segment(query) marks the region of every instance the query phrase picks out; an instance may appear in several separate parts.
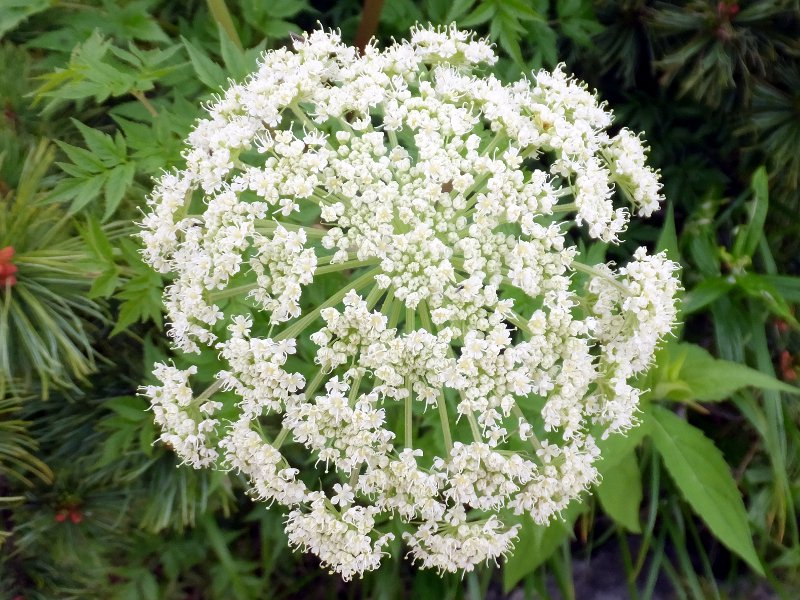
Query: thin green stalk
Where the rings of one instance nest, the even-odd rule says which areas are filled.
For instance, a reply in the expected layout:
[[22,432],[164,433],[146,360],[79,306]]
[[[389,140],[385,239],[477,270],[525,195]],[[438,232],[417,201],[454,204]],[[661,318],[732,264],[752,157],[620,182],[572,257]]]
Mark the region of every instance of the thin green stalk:
[[351,269],[378,264],[380,260],[376,258],[363,260],[352,260],[339,263],[326,265],[317,267],[314,272],[315,276]]
[[[532,447],[536,450],[541,449],[541,443],[532,431],[531,433],[530,431],[528,440]],[[516,401],[512,407],[512,411],[515,416],[519,419],[527,420],[523,412]]]
[[636,574],[633,568],[632,558],[628,542],[624,532],[619,526],[617,529],[618,544],[620,549],[620,554],[622,558],[626,576],[626,582],[628,589],[629,596],[631,600],[638,600],[639,596],[636,584]]
[[243,45],[234,25],[231,15],[224,0],[207,0],[208,7],[212,16],[217,23],[224,31],[232,42],[236,45],[239,50],[243,50]]
[[656,521],[658,515],[658,511],[660,484],[660,460],[658,456],[651,448],[650,453],[651,472],[650,479],[650,504],[648,512],[648,516],[641,544],[634,571],[637,578],[642,569],[651,543]]
[[483,440],[480,428],[475,418],[474,413],[470,410],[466,415],[473,437],[476,442],[482,442]]
[[290,433],[288,427],[282,427],[272,444],[273,447],[277,450],[279,450],[287,438]]
[[333,295],[325,302],[321,304],[315,309],[305,315],[289,327],[280,333],[275,337],[275,341],[280,341],[285,339],[294,338],[318,318],[322,311],[339,303],[352,290],[357,291],[367,286],[373,281],[375,276],[381,272],[380,268],[376,268],[368,271],[355,280],[351,283],[345,286]]
[[574,260],[571,264],[572,269],[590,275],[590,276],[603,279],[619,290],[627,295],[630,295],[630,290],[624,285],[618,281],[612,276],[594,267]]
[[554,206],[552,210],[553,214],[566,213],[573,212],[577,210],[577,204],[574,202],[569,203],[561,204]]
[[317,372],[314,377],[303,392],[305,396],[306,401],[310,400],[310,399],[319,387],[326,376],[326,373],[320,368]]
[[321,239],[329,233],[329,229],[324,229],[271,220],[264,220],[260,221],[256,221],[255,230],[260,233],[269,233],[273,232],[280,227],[292,232],[299,231],[304,231],[308,237]]
[[376,284],[370,291],[365,300],[366,305],[368,310],[372,310],[377,303],[386,291],[386,289],[382,289]]
[[[413,448],[413,390],[411,378],[406,376],[406,385],[407,395],[404,401],[404,443],[406,448]],[[407,333],[414,331],[415,327],[415,313],[413,309],[407,307],[406,312],[405,329]]]
[[224,384],[223,381],[218,379],[204,390],[195,400],[196,403],[199,404],[205,401],[222,388]]
[[[440,388],[437,403],[437,409],[443,436],[445,449],[448,456],[452,453],[453,444],[452,435],[446,401],[445,393]],[[422,326],[428,331],[435,333],[428,308],[426,303],[422,302],[419,307],[420,319]]]

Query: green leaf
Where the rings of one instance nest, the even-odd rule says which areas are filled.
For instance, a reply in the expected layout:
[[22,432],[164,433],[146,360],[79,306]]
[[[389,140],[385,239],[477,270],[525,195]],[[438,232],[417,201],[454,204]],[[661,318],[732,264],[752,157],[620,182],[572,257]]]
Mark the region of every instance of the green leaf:
[[88,293],[88,297],[93,299],[98,297],[107,298],[111,296],[119,285],[119,273],[118,268],[114,267],[104,271],[94,280]]
[[0,39],[7,33],[12,30],[29,17],[50,7],[53,1],[49,0],[4,0],[2,8],[0,8]]
[[497,11],[497,5],[493,2],[482,2],[479,6],[462,20],[458,22],[458,26],[462,28],[472,28],[487,22],[494,16]]
[[[667,363],[680,362],[680,369],[675,379],[668,379],[656,382],[654,393],[656,397],[675,400],[716,401],[727,399],[733,392],[746,387],[754,387],[766,390],[771,390],[794,394],[800,393],[800,388],[790,385],[762,372],[742,364],[720,359],[716,359],[701,347],[686,343],[675,343],[665,346]],[[678,393],[673,385],[676,381],[684,384]]]
[[614,468],[606,470],[603,475],[602,482],[596,488],[597,496],[605,512],[616,522],[632,532],[637,533],[641,532],[640,517],[640,507],[643,496],[641,478],[636,455],[633,451],[623,455],[622,459],[618,461]]
[[768,279],[761,275],[753,273],[746,273],[736,277],[736,281],[740,289],[750,296],[764,303],[772,313],[796,327],[800,326],[795,317],[790,306]]
[[656,252],[665,251],[668,258],[676,262],[680,263],[681,258],[679,249],[674,216],[674,210],[672,204],[668,203],[664,221],[656,247]]
[[227,77],[224,69],[213,61],[204,53],[192,44],[186,38],[180,37],[186,49],[195,72],[202,83],[212,90],[217,90],[226,83]]
[[728,466],[718,448],[698,430],[665,409],[653,405],[646,414],[648,419],[652,421],[652,438],[656,449],[662,457],[667,470],[686,501],[720,541],[743,559],[759,574],[763,576],[764,571],[754,546],[744,504]]
[[680,310],[683,315],[688,315],[702,309],[730,291],[733,287],[733,282],[728,277],[718,276],[705,279],[685,295],[680,304]]
[[733,250],[733,255],[738,258],[745,256],[752,257],[762,236],[768,210],[769,199],[768,190],[768,177],[764,166],[757,169],[751,180],[751,187],[754,198],[748,205],[749,215],[749,220],[746,226],[742,227],[736,239]]
[[135,163],[129,163],[115,167],[108,175],[105,186],[105,208],[103,220],[107,220],[117,209],[125,193],[132,183],[136,168]]
[[503,587],[507,594],[519,581],[548,559],[567,537],[571,535],[574,522],[587,508],[585,504],[574,501],[562,512],[562,519],[553,521],[549,526],[536,525],[529,517],[525,519],[520,530],[513,554],[508,557],[503,569]]
[[79,130],[89,150],[96,157],[107,167],[113,167],[125,161],[127,152],[123,142],[122,149],[111,136],[100,131],[87,126],[76,119],[71,119],[73,123]]

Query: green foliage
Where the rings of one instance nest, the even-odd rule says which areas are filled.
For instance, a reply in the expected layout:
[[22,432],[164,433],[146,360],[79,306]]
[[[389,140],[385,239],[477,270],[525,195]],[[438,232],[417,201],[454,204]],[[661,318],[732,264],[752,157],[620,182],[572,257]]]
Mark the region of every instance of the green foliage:
[[30,151],[24,164],[17,189],[9,191],[0,198],[0,241],[14,250],[13,262],[18,269],[16,285],[5,287],[0,298],[0,398],[4,395],[8,385],[17,380],[28,389],[37,384],[46,397],[52,384],[67,386],[72,384],[73,377],[86,383],[86,377],[95,370],[95,353],[90,332],[105,321],[101,306],[86,296],[94,274],[85,262],[88,257],[81,240],[76,234],[68,214],[58,205],[43,203],[39,186],[53,159],[53,150],[47,143],[41,143]]
[[745,560],[757,572],[763,575],[763,569],[753,544],[746,511],[739,492],[723,456],[708,438],[669,411],[654,406],[646,415],[652,422],[652,436],[655,447],[662,457],[668,472],[686,500],[697,514],[705,521],[716,537]]
[[[377,37],[402,36],[416,21],[469,27],[494,41],[503,57],[493,71],[503,79],[562,61],[614,105],[618,125],[648,132],[653,165],[661,168],[670,208],[647,225],[631,227],[630,240],[663,249],[683,264],[682,330],[662,349],[649,376],[640,427],[599,442],[603,458],[595,497],[574,503],[548,528],[523,519],[516,551],[499,570],[442,579],[396,562],[348,587],[286,550],[281,514],[250,502],[237,475],[178,469],[136,390],[147,375],[141,367],[167,355],[149,339],[162,324],[160,295],[166,282],[142,264],[130,222],[137,219],[154,176],[181,163],[181,143],[200,114],[199,105],[233,79],[246,77],[263,49],[286,45],[290,34],[317,26],[338,27],[352,41],[364,6],[355,0],[334,3],[142,0],[12,1],[0,5],[0,156],[0,249],[13,245],[18,283],[0,290],[0,497],[5,545],[0,552],[0,598],[183,598],[399,597],[406,589],[419,598],[485,597],[487,591],[524,586],[527,594],[572,596],[571,561],[609,548],[616,534],[631,597],[652,598],[656,586],[669,581],[677,597],[722,597],[762,571],[784,597],[797,596],[800,555],[797,503],[800,498],[800,409],[797,400],[800,348],[797,206],[800,176],[799,15],[795,0],[657,2],[650,0],[599,1],[401,0],[383,3]],[[609,248],[578,239],[592,259],[625,262],[633,247]],[[307,370],[309,340],[301,340],[296,367]],[[331,293],[346,284],[344,275],[331,278]],[[216,358],[209,354],[197,357],[200,370]]]

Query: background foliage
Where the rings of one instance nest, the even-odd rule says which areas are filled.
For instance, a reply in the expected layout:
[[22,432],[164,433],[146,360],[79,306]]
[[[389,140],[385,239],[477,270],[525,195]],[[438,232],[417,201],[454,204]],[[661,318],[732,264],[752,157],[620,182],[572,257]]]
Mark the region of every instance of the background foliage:
[[[800,219],[800,7],[797,0],[710,1],[590,0],[414,0],[370,1],[222,0],[1,0],[0,10],[0,409],[0,599],[100,598],[123,599],[345,597],[484,598],[516,592],[527,597],[588,597],[581,586],[587,569],[594,588],[601,589],[605,560],[632,597],[749,598],[759,586],[786,597],[798,597],[800,556],[800,408],[796,400],[800,338],[795,312],[800,299]],[[641,428],[606,444],[597,493],[572,506],[548,529],[525,525],[512,560],[467,576],[439,578],[397,560],[349,587],[318,569],[314,559],[287,550],[280,513],[250,502],[237,475],[177,469],[174,455],[160,443],[144,401],[135,395],[153,361],[167,353],[159,340],[161,279],[140,263],[133,227],[154,175],[181,162],[180,145],[205,101],[229,81],[246,76],[263,50],[285,45],[291,34],[317,25],[340,28],[346,41],[402,37],[416,21],[471,27],[495,41],[503,58],[495,68],[506,79],[561,60],[614,107],[619,125],[648,132],[654,166],[661,168],[669,205],[654,220],[632,225],[623,248],[587,247],[591,259],[624,261],[635,244],[666,250],[685,267],[682,325],[649,374]]]

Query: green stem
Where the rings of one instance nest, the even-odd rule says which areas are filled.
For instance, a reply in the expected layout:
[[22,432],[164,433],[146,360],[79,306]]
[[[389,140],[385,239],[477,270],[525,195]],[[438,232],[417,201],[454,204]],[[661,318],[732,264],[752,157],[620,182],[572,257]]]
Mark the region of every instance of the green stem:
[[210,13],[216,22],[224,31],[232,42],[236,45],[239,50],[243,50],[243,45],[236,30],[230,13],[224,0],[207,0]]
[[196,403],[199,404],[205,401],[222,388],[224,384],[223,381],[218,379],[203,391],[195,400]]
[[594,277],[603,279],[619,290],[627,295],[630,295],[630,290],[612,276],[592,266],[575,261],[570,264],[572,269],[589,275]]
[[289,108],[295,117],[309,130],[313,131],[318,129],[317,124],[316,126],[303,111],[296,105],[292,103]]
[[260,233],[270,233],[282,227],[289,231],[304,231],[308,237],[321,239],[329,233],[329,230],[315,227],[304,226],[302,225],[265,219],[262,221],[256,221],[255,230]]
[[338,272],[343,270],[359,268],[359,267],[375,265],[380,262],[380,259],[372,258],[373,259],[361,260],[353,260],[317,267],[315,271],[315,276],[329,273]]
[[275,341],[280,341],[285,339],[294,338],[308,326],[316,320],[324,309],[334,306],[343,300],[344,297],[352,290],[357,291],[363,288],[373,281],[375,276],[381,272],[381,268],[376,268],[368,271],[355,280],[338,291],[326,301],[300,319],[275,337]]
[[326,375],[321,367],[311,381],[306,387],[304,391],[305,400],[308,401],[310,400],[312,396],[320,386]]
[[144,107],[147,111],[153,118],[157,118],[159,116],[158,112],[142,91],[136,90],[132,90],[131,93]]
[[288,436],[290,432],[288,428],[282,426],[282,428],[273,442],[272,445],[278,451]]
[[482,442],[482,435],[480,431],[480,428],[475,418],[474,414],[471,410],[466,413],[467,418],[473,437],[476,442]]
[[[443,436],[445,449],[448,456],[452,453],[453,443],[448,412],[447,409],[445,393],[440,388],[437,403],[437,409]],[[422,326],[431,333],[435,333],[428,308],[425,302],[422,302],[419,307],[420,319]]]
[[[528,440],[532,447],[536,450],[541,449],[541,443],[532,431],[531,433],[530,431]],[[519,419],[521,419],[527,422],[527,420],[523,412],[516,401],[512,407],[512,411],[515,416]]]
[[[411,378],[407,375],[406,380],[406,388],[408,393],[405,399],[404,406],[404,420],[405,424],[404,431],[405,438],[404,442],[406,448],[413,448],[413,390]],[[407,306],[406,310],[405,331],[409,333],[415,330],[415,311]]]
[[372,310],[375,305],[377,304],[378,300],[382,297],[386,290],[381,288],[376,284],[370,291],[365,301],[368,310]]
[[553,207],[552,212],[554,214],[573,212],[577,210],[577,204],[574,202],[569,202],[571,203],[560,204]]

